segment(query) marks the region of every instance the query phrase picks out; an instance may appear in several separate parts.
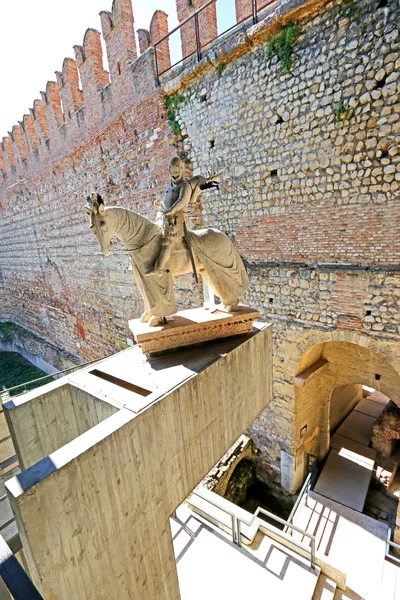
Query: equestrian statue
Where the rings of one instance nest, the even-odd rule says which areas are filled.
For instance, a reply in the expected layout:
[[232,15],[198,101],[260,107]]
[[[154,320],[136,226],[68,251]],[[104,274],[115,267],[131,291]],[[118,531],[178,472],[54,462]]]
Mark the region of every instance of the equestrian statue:
[[105,207],[102,197],[98,194],[93,194],[87,198],[85,208],[90,217],[90,226],[98,240],[102,253],[108,257],[111,253],[113,235],[119,238],[130,255],[132,269],[146,308],[140,320],[152,326],[162,325],[166,317],[173,315],[177,310],[172,280],[173,276],[193,272],[196,279],[199,272],[208,285],[221,300],[223,310],[232,314],[238,307],[239,296],[249,287],[249,280],[244,265],[232,241],[222,232],[212,228],[189,230],[187,212],[189,203],[195,202],[200,193],[206,189],[217,188],[219,183],[216,174],[210,173],[206,176],[197,176],[188,180],[184,179],[184,166],[180,158],[174,157],[169,166],[171,181],[165,193],[163,204],[155,203],[160,210],[156,224],[131,210],[119,207]]

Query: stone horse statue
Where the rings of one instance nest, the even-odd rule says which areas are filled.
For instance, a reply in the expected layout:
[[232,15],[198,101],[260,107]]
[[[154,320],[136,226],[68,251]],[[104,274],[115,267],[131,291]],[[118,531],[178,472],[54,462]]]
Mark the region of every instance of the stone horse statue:
[[210,228],[192,231],[187,231],[187,241],[183,238],[181,244],[174,248],[168,263],[168,269],[160,274],[148,274],[160,253],[162,245],[162,231],[159,225],[136,213],[127,209],[118,207],[105,207],[100,195],[93,194],[86,200],[85,209],[90,216],[90,227],[97,237],[102,253],[106,256],[111,255],[112,241],[113,235],[120,239],[130,255],[132,269],[145,305],[145,310],[141,318],[141,322],[149,322],[150,327],[162,324],[163,318],[174,314],[177,310],[172,281],[173,276],[193,272],[192,262],[188,246],[189,244],[196,269],[216,295],[220,298],[226,312],[233,312],[237,309],[239,297],[249,286],[249,280],[243,263],[231,240],[223,233],[218,230]]

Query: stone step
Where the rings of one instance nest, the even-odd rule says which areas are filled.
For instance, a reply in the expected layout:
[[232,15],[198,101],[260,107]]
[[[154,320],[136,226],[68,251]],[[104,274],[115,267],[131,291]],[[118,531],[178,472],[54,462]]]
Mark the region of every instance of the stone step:
[[[400,567],[386,560],[384,564],[382,575],[380,588],[374,597],[374,600],[400,600]],[[333,600],[360,600],[361,597],[348,588],[344,591],[337,589],[335,594]]]
[[382,576],[380,593],[377,600],[400,600],[400,566],[389,560],[385,560],[384,565]]

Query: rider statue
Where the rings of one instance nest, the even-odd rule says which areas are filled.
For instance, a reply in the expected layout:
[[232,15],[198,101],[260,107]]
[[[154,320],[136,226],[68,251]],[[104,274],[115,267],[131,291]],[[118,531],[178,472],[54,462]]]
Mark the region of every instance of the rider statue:
[[161,214],[162,218],[161,226],[163,235],[162,246],[160,253],[156,260],[154,267],[147,270],[145,275],[159,275],[168,270],[169,259],[172,251],[182,245],[185,240],[193,263],[193,258],[189,244],[187,233],[188,214],[187,214],[189,202],[195,203],[199,195],[203,190],[211,188],[219,188],[219,184],[217,176],[213,172],[208,173],[206,177],[200,176],[195,176],[188,180],[184,179],[184,165],[182,161],[179,157],[174,157],[170,163],[169,170],[171,177],[171,181],[165,193],[164,200],[162,204],[156,201],[155,205],[162,210]]

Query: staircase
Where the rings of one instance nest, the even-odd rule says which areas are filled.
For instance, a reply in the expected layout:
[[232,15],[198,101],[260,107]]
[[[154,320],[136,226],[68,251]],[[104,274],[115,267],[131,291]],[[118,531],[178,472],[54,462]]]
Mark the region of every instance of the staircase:
[[333,595],[329,584],[323,584],[321,577],[312,600],[328,599],[339,600],[400,600],[400,568],[385,559],[387,525],[310,491],[305,504],[300,505],[294,516],[294,523],[316,536],[316,555],[328,563],[346,574],[346,590],[336,589]]

